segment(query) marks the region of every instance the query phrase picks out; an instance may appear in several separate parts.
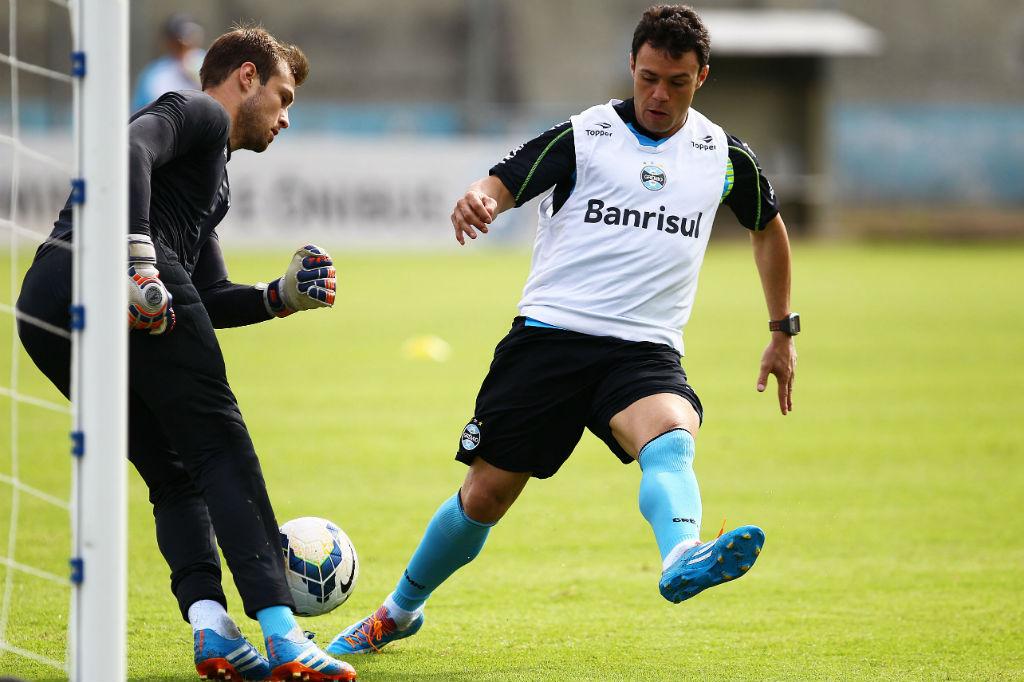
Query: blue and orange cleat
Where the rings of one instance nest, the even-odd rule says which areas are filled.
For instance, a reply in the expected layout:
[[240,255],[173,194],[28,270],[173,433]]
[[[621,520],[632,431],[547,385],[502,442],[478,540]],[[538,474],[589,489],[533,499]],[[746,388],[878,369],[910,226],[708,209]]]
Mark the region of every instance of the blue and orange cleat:
[[382,605],[377,611],[364,619],[355,623],[335,637],[328,647],[327,652],[335,656],[367,653],[379,651],[381,647],[393,641],[411,636],[423,626],[424,616],[422,612],[404,629],[399,629],[386,607]]
[[271,672],[268,662],[250,642],[243,637],[233,639],[225,638],[212,629],[203,629],[194,632],[194,657],[196,669],[201,680],[265,680]]
[[352,666],[345,662],[336,660],[327,655],[313,642],[305,639],[300,642],[281,636],[273,635],[266,640],[271,671],[268,678],[273,682],[319,682],[340,681],[349,682],[356,679],[356,672]]
[[757,526],[743,526],[721,535],[715,540],[698,545],[684,552],[673,564],[663,571],[659,585],[662,596],[673,603],[678,603],[694,596],[708,588],[737,578],[745,574],[753,565],[761,551],[765,538],[764,531]]

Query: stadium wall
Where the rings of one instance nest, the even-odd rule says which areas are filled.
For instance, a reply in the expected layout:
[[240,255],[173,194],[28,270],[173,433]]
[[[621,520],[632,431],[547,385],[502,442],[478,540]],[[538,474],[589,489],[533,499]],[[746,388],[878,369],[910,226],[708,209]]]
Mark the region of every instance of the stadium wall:
[[[218,232],[225,245],[240,246],[316,241],[330,247],[364,250],[404,248],[429,249],[456,248],[449,217],[454,202],[471,182],[481,176],[510,149],[512,142],[494,139],[390,137],[379,139],[348,136],[306,136],[287,133],[260,156],[246,151],[236,152],[227,166],[232,189],[231,209]],[[23,161],[18,188],[19,221],[42,236],[48,233],[69,192],[66,178],[48,165]],[[529,242],[536,222],[533,206],[502,215],[484,248]],[[43,152],[64,150],[70,141],[52,135],[34,135],[25,142]],[[0,215],[5,215],[10,205],[10,164],[0,164]]]

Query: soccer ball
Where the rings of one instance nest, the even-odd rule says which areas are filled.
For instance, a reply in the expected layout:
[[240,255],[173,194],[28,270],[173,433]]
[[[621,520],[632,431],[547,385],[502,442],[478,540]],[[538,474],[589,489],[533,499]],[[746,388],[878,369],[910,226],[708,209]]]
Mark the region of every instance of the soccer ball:
[[301,517],[289,521],[280,527],[280,535],[288,584],[296,605],[296,613],[301,616],[317,616],[331,611],[346,601],[353,591],[358,575],[358,558],[349,537],[336,525],[324,519],[315,517]]

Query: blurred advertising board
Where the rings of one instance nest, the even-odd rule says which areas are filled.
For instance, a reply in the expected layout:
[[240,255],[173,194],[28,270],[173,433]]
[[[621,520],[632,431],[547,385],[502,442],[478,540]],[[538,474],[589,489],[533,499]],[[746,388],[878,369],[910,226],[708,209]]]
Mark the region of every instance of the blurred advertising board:
[[[472,181],[487,174],[489,168],[506,154],[512,143],[499,139],[429,138],[306,136],[284,132],[263,154],[237,150],[227,166],[232,189],[232,206],[218,231],[225,248],[318,242],[330,248],[371,249],[435,249],[456,247],[449,215],[455,203]],[[28,246],[44,238],[68,196],[74,156],[70,139],[59,135],[26,136],[20,141],[31,153],[21,153],[15,165],[11,146],[0,147],[0,218],[10,216],[13,196],[17,224],[35,234],[19,233],[19,243]],[[529,243],[535,223],[535,209],[528,208],[503,215],[484,243],[490,246]]]
[[[503,141],[450,138],[359,138],[295,136],[284,134],[264,154],[236,151],[227,167],[232,187],[232,207],[218,232],[225,244],[312,241],[358,249],[393,248],[442,248],[455,246],[450,218],[452,207],[471,182],[487,174],[489,168],[506,154],[510,146]],[[505,215],[487,241],[498,245],[530,239],[535,213],[529,209]]]

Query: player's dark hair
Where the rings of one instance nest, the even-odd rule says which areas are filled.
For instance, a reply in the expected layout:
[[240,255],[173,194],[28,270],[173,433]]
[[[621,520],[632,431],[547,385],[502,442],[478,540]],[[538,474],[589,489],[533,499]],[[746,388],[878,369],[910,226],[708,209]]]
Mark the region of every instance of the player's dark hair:
[[207,52],[200,71],[202,89],[218,85],[245,62],[252,62],[255,66],[262,84],[279,72],[279,65],[282,60],[291,72],[297,86],[302,84],[308,76],[309,62],[302,50],[295,45],[281,43],[258,24],[237,25],[216,39]]
[[653,49],[665,52],[673,59],[677,59],[687,52],[694,52],[701,68],[708,64],[710,53],[710,36],[706,27],[694,9],[686,5],[656,5],[648,8],[644,13],[634,32],[631,50],[631,54],[635,58],[640,48],[645,44],[650,44]]

